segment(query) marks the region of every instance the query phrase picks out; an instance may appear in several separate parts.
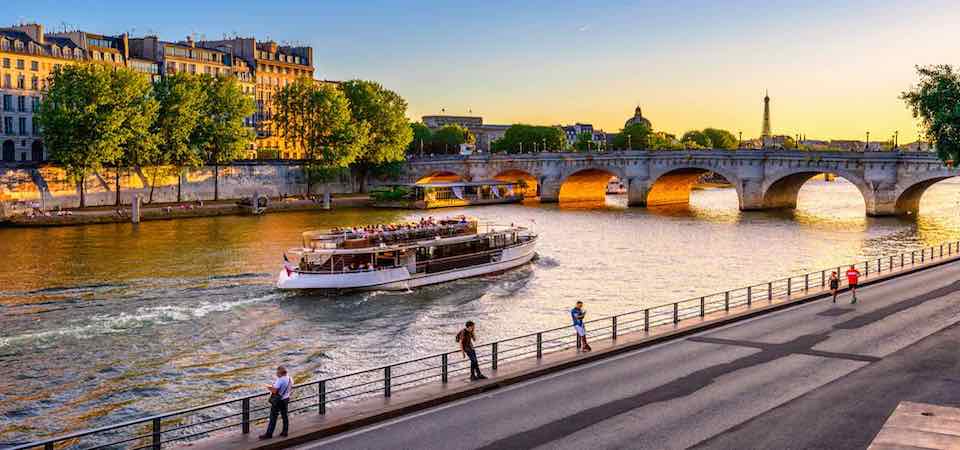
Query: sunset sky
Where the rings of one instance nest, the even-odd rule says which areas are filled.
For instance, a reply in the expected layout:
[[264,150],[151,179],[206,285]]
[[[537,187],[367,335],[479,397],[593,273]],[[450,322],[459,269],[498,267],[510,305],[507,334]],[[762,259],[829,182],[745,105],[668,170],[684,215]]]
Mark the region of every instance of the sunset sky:
[[422,2],[282,0],[267,2],[225,0],[142,2],[30,0],[2,13],[3,22],[38,21],[51,31],[64,26],[108,34],[156,34],[167,40],[181,40],[188,34],[213,39],[232,34],[312,45],[319,79],[376,79],[408,99],[410,118],[439,113],[482,115],[487,123],[567,124],[581,121],[616,132],[638,102],[656,129],[679,134],[688,129],[712,126],[743,132],[745,138],[760,135],[763,90],[770,89],[773,132],[815,138],[862,139],[869,129],[872,139],[884,139],[899,129],[902,143],[917,139],[917,126],[897,94],[916,82],[914,64],[960,63],[960,9],[955,1],[902,1],[796,2],[776,1],[542,1]]

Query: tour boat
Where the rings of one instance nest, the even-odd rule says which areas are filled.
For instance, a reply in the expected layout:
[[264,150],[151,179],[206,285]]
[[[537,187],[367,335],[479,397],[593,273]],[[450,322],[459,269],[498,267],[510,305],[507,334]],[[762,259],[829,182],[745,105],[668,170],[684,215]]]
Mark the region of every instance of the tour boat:
[[527,227],[480,224],[477,220],[461,217],[436,221],[426,220],[412,224],[396,224],[303,233],[303,247],[288,250],[284,255],[284,263],[276,285],[281,289],[313,289],[333,291],[376,290],[406,290],[426,285],[505,271],[526,264],[534,257],[537,234]]

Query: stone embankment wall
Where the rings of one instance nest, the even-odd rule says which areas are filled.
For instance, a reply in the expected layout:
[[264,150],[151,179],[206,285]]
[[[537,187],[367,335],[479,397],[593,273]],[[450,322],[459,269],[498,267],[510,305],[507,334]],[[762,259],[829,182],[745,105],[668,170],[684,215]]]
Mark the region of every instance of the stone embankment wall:
[[[46,165],[0,165],[0,211],[12,211],[35,205],[47,210],[59,208],[77,208],[80,203],[80,190],[77,182],[70,179],[61,167]],[[303,195],[306,191],[306,180],[301,167],[295,163],[257,161],[237,163],[219,167],[219,199],[224,200],[246,198],[256,193],[273,197],[288,195]],[[130,204],[133,194],[140,194],[145,203],[150,195],[150,186],[154,184],[153,203],[177,202],[177,172],[171,168],[120,169],[121,203]],[[116,204],[116,170],[110,167],[87,176],[85,183],[85,202],[87,206],[107,206]],[[182,188],[182,201],[210,200],[214,199],[214,167],[209,166],[185,171]],[[351,193],[357,191],[354,180],[346,174],[338,179],[312,185],[311,193]]]

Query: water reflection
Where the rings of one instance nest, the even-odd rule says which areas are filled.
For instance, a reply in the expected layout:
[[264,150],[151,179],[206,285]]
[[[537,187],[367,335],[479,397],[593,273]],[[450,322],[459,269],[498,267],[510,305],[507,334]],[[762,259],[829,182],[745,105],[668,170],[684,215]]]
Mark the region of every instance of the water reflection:
[[[802,189],[796,211],[740,212],[733,189],[695,190],[689,206],[626,208],[626,196],[610,196],[604,204],[544,205],[529,203],[425,212],[354,209],[325,212],[273,214],[261,217],[223,217],[189,220],[26,230],[0,229],[0,394],[0,441],[11,441],[132,418],[142,414],[252,391],[269,378],[269,368],[281,362],[292,367],[298,380],[374,366],[453,348],[452,333],[467,319],[478,321],[481,341],[567,324],[567,310],[576,299],[585,301],[592,316],[602,316],[754,282],[960,238],[959,184],[950,181],[933,186],[924,196],[917,220],[865,217],[862,197],[850,183],[811,181]],[[542,235],[538,260],[519,270],[405,292],[371,292],[332,297],[274,290],[272,282],[284,249],[298,244],[301,230],[463,213],[496,222],[532,224]]]

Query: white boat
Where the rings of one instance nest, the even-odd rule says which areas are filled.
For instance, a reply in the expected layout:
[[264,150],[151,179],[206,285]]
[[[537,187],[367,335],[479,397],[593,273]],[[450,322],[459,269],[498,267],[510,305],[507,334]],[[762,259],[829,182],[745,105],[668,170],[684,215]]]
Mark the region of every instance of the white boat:
[[359,230],[353,229],[303,233],[303,247],[288,250],[284,255],[284,265],[278,276],[277,287],[281,289],[314,289],[336,291],[371,290],[406,290],[426,285],[505,271],[527,263],[535,256],[536,233],[525,227],[482,224],[464,217],[433,222],[380,226],[375,229]]

